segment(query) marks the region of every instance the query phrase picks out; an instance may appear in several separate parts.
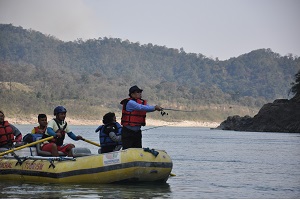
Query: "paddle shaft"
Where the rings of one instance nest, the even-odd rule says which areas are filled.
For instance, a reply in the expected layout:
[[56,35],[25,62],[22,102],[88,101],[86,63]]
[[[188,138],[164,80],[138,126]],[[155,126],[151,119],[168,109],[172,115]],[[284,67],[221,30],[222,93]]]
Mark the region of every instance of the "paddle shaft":
[[101,147],[100,144],[94,142],[86,139],[84,138],[82,138],[82,140],[88,143],[92,144],[96,146]]
[[53,139],[53,136],[50,136],[52,137],[48,137],[40,140],[34,141],[36,142],[29,143],[25,145],[11,149],[7,151],[0,153],[0,157],[6,154],[22,149],[36,144],[46,141]]

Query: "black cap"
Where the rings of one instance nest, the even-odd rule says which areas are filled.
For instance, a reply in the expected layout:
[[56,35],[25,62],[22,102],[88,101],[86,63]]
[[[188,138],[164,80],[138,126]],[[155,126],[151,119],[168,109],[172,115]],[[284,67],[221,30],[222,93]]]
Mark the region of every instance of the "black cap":
[[129,89],[129,95],[135,92],[135,91],[139,91],[142,92],[143,90],[139,88],[137,88],[139,87],[135,85],[133,86]]

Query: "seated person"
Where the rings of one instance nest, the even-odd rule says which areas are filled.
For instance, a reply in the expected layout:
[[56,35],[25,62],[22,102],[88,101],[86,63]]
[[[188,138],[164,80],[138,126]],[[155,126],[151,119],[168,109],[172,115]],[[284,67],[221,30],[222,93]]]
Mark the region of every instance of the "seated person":
[[39,114],[38,116],[38,120],[39,126],[32,128],[34,129],[30,132],[33,134],[44,134],[46,130],[47,126],[47,116],[44,114]]
[[22,135],[20,131],[14,126],[7,121],[3,120],[5,119],[4,111],[0,111],[0,148],[5,148],[9,149],[13,147],[13,143],[15,142],[17,143],[21,143],[22,139]]
[[[39,114],[38,116],[38,120],[39,126],[33,128],[31,132],[31,134],[28,134],[24,136],[23,140],[28,143],[36,141],[37,138],[42,138],[42,137],[46,130],[47,126],[47,116],[44,114]],[[30,136],[30,138],[26,138],[28,137]]]
[[47,126],[47,115],[43,114],[39,114],[38,116],[38,120],[39,126],[34,127],[31,132],[31,134],[34,134],[33,137],[34,138],[33,141],[36,141],[36,138],[41,137],[42,137],[45,132],[46,132]]
[[101,153],[105,153],[120,150],[122,148],[121,135],[122,126],[117,122],[116,123],[116,118],[115,113],[113,113],[109,112],[103,116],[103,121],[102,121],[104,125],[99,126],[95,131],[96,132],[100,131],[99,136],[99,138],[101,146]]
[[54,109],[54,114],[56,117],[49,121],[47,127],[46,131],[43,135],[43,138],[54,136],[54,139],[53,139],[48,142],[43,144],[41,150],[51,152],[51,155],[56,157],[59,156],[59,155],[58,151],[60,151],[71,157],[73,157],[71,149],[75,147],[75,145],[73,144],[63,144],[65,137],[66,133],[71,139],[78,141],[76,140],[80,140],[83,138],[80,136],[76,136],[70,129],[66,121],[65,122],[66,114],[67,110],[62,106],[59,106]]

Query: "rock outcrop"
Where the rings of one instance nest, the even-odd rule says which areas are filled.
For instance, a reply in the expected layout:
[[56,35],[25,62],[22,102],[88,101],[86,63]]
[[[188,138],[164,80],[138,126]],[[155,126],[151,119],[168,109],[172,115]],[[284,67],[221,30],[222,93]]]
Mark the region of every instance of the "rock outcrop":
[[296,133],[300,133],[300,97],[295,97],[290,100],[286,99],[278,99],[271,103],[266,104],[259,110],[258,114],[253,117],[247,116],[241,117],[237,115],[233,116],[230,116],[215,129],[228,130],[244,131],[257,132],[279,132]]

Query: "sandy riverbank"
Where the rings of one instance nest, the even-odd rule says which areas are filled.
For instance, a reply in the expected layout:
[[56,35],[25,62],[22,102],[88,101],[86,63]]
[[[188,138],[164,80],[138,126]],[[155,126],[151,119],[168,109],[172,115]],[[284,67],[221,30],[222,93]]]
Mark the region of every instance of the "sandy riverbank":
[[[185,127],[206,127],[213,128],[217,127],[221,123],[217,122],[213,122],[193,121],[187,121],[169,122],[152,119],[148,118],[150,119],[147,119],[147,126],[166,126]],[[68,117],[67,121],[69,124],[76,125],[101,125],[102,122],[99,120],[81,120],[69,118]],[[20,118],[17,119],[13,118],[7,118],[6,116],[5,120],[6,120],[13,124],[37,124],[37,120],[36,117],[28,118],[24,119]],[[121,119],[117,119],[118,123]]]

